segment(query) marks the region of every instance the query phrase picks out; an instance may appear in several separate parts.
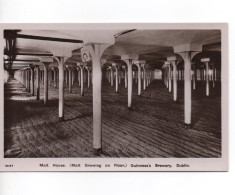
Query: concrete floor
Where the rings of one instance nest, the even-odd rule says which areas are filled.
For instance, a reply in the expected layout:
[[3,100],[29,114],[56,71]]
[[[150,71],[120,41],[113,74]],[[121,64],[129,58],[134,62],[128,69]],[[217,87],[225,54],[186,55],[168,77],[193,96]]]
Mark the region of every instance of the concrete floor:
[[[103,82],[103,90],[102,95],[103,99],[102,114],[103,123],[102,127],[103,145],[103,152],[101,157],[148,157],[152,158],[169,157],[175,157],[179,158],[188,157],[221,157],[221,88],[220,83],[216,83],[216,88],[210,88],[210,97],[205,97],[205,83],[198,81],[196,90],[192,93],[192,121],[193,125],[191,129],[184,129],[183,124],[184,120],[183,81],[179,81],[178,86],[178,102],[173,102],[173,95],[170,93],[161,80],[154,80],[141,96],[137,96],[137,85],[134,81],[133,94],[133,111],[127,110],[127,89],[124,88],[124,83],[121,84],[119,93],[115,93],[115,87],[111,87],[107,82]],[[65,122],[58,123],[58,89],[49,86],[49,98],[48,105],[43,105],[43,88],[41,88],[41,99],[38,103],[35,96],[31,96],[18,81],[14,79],[10,79],[5,85],[5,102],[4,107],[5,124],[4,135],[5,157],[23,158],[64,157],[93,157],[92,140],[92,89],[87,89],[85,84],[84,97],[80,96],[80,90],[77,83],[74,84],[72,93],[68,94],[68,87],[65,88]]]

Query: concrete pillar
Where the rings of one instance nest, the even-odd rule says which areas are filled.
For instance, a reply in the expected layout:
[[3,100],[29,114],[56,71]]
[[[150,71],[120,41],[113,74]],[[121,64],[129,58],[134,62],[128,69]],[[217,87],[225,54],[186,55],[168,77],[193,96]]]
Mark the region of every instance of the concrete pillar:
[[138,83],[138,74],[139,70],[135,70],[134,72],[135,76],[135,83]]
[[111,72],[111,86],[113,86],[113,79],[114,75],[112,66],[110,70]]
[[64,73],[65,75],[64,67],[65,65],[64,64],[67,58],[68,57],[54,57],[55,61],[56,59],[59,65],[59,94],[59,122],[65,121],[64,120]]
[[43,71],[45,70],[41,70],[40,73],[40,82],[43,82]]
[[132,60],[130,59],[128,60],[126,60],[128,68],[128,108],[132,108],[132,89],[133,81],[132,66]]
[[215,65],[213,63],[213,68],[212,72],[213,70],[212,74],[212,78],[213,80],[212,79],[213,83],[213,88],[215,88],[215,74],[216,76],[215,71]]
[[28,83],[28,92],[31,93],[31,82],[30,84],[31,79],[31,75],[30,72],[31,74],[30,69],[27,69],[28,75],[27,81]]
[[127,88],[127,69],[124,65],[123,67],[124,71],[124,78],[125,84],[125,88]]
[[138,95],[141,95],[141,64],[137,64],[138,70]]
[[34,67],[31,67],[31,95],[35,96],[34,95]]
[[74,85],[75,77],[75,72],[73,68],[72,70],[72,87]]
[[68,68],[69,76],[68,74],[69,80],[69,84],[68,82],[69,86],[69,93],[72,93],[72,69],[73,68],[69,67]]
[[106,69],[108,76],[108,82],[111,83],[111,73],[109,68]]
[[118,83],[121,84],[121,70],[119,70],[119,67],[117,71],[118,71]]
[[165,85],[167,88],[168,84],[167,71],[167,68],[165,66],[163,70],[164,70],[164,79]]
[[57,80],[58,82],[57,77],[57,71],[55,67],[54,69],[54,88],[57,88]]
[[169,68],[167,68],[169,67],[165,68],[166,74],[166,87],[169,88]]
[[206,66],[205,76],[206,78],[206,96],[209,96],[209,63],[210,59],[209,58],[208,58],[201,59],[201,62],[204,62]]
[[81,64],[80,68],[81,76],[81,96],[84,96],[84,68]]
[[190,127],[191,125],[191,104],[192,99],[191,88],[191,56],[190,52],[186,52],[184,56],[184,90],[184,104],[185,122],[185,127]]
[[40,70],[39,66],[36,66],[36,90],[37,96],[36,94],[37,98],[37,101],[41,100],[40,99],[40,77],[41,73],[40,75]]
[[146,86],[147,88],[149,83],[148,80],[148,71],[150,70],[146,69],[145,72],[146,70],[145,74]]
[[170,62],[173,67],[173,100],[176,101],[177,101],[177,69],[176,60],[176,56],[171,56],[173,57],[168,57],[167,60],[170,61]]
[[65,72],[65,82],[67,87],[68,83],[68,80],[69,76],[68,75],[68,71],[66,67]]
[[146,90],[146,70],[145,65],[142,65],[143,71],[143,90]]
[[168,68],[168,78],[169,88],[169,92],[173,91],[172,90],[172,86],[171,73],[171,66],[169,63]]
[[174,46],[174,52],[180,54],[184,61],[184,127],[186,128],[190,128],[191,126],[191,119],[192,101],[191,80],[191,61],[194,56],[198,53],[202,51],[202,45],[198,44],[186,44],[182,45]]
[[87,76],[88,84],[87,82],[88,86],[88,90],[90,87],[90,74],[91,76],[90,72],[90,68],[88,66],[87,68]]
[[116,94],[118,92],[119,80],[118,82],[119,78],[119,76],[118,65],[117,67],[116,63],[112,63],[113,68],[114,67],[116,75],[115,78],[115,90]]
[[29,70],[25,69],[25,87],[28,92],[28,71]]
[[52,77],[50,69],[48,69],[48,85],[51,86],[51,75]]
[[193,69],[193,73],[192,77],[193,83],[193,90],[197,89],[196,88],[196,65],[194,62],[192,65]]
[[92,58],[92,67],[95,74],[93,74],[93,146],[95,154],[99,154],[101,152],[102,144],[102,113],[101,115],[102,109],[102,98],[101,94],[102,88],[102,73],[100,57],[96,54],[100,53],[98,47],[96,47],[97,51],[96,49],[95,53]]
[[48,100],[48,65],[50,64],[47,63],[42,64],[44,65],[44,104],[47,104]]
[[78,76],[77,79],[78,77],[79,88],[81,85],[81,72],[79,67],[77,67],[77,72]]
[[24,87],[25,85],[25,73],[24,75],[25,71],[23,70],[21,70],[22,74],[22,83]]
[[28,71],[29,70],[25,69],[25,87],[28,92]]
[[111,45],[101,44],[86,44],[82,49],[82,55],[83,61],[87,61],[86,55],[87,56],[91,56],[92,60],[92,71],[95,73],[92,75],[93,85],[93,135],[93,146],[94,152],[97,156],[101,153],[102,147],[102,98],[101,94],[102,90],[102,72],[101,57],[105,49]]

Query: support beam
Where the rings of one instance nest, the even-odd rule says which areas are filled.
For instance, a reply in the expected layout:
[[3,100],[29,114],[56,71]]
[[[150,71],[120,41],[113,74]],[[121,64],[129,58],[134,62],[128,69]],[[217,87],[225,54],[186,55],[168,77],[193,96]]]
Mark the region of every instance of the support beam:
[[119,83],[118,79],[119,81],[119,76],[118,65],[116,63],[112,63],[113,68],[114,67],[116,75],[115,73],[116,77],[115,75],[115,91],[117,94],[118,90]]
[[34,67],[32,66],[30,67],[31,71],[31,95],[34,96]]
[[132,70],[133,60],[131,59],[125,59],[127,60],[123,60],[127,63],[128,71],[128,108],[131,109],[132,107],[132,95],[133,79],[133,74]]
[[186,52],[188,53],[184,53],[184,73],[185,71],[184,80],[185,78],[184,83],[185,87],[184,88],[184,104],[185,122],[185,127],[187,127],[187,128],[191,126],[191,109],[192,105],[191,82],[191,56],[190,52]]
[[143,90],[146,90],[146,69],[145,65],[142,65],[143,71]]
[[72,87],[74,85],[75,77],[75,72],[73,68],[72,70]]
[[202,62],[205,64],[206,68],[205,74],[206,80],[206,96],[209,96],[209,63],[210,59],[208,58],[203,58],[205,59],[201,59],[201,63]]
[[84,96],[84,69],[83,65],[80,66],[81,78],[81,96]]
[[141,93],[141,64],[139,64],[137,65],[138,69],[138,94],[140,97]]
[[124,72],[125,70],[124,74],[125,80],[124,78],[125,82],[125,88],[127,88],[127,67],[125,66],[123,66]]
[[171,64],[169,64],[168,67],[168,78],[169,88],[169,92],[173,91],[172,90],[172,85],[171,72]]
[[54,57],[54,59],[56,59],[59,65],[59,122],[65,121],[64,120],[64,72],[65,74],[64,69],[64,64],[67,58],[68,57]]
[[93,132],[93,147],[95,155],[100,155],[100,154],[102,150],[102,98],[101,94],[102,90],[102,74],[101,57],[105,49],[111,45],[105,44],[88,44],[83,47],[81,51],[82,53],[82,60],[84,61],[88,61],[91,56],[92,62],[92,67],[93,73],[92,77],[93,83]]
[[121,84],[121,70],[119,70],[119,66],[117,72],[118,70],[118,83]]
[[77,67],[77,73],[78,77],[76,78],[78,78],[79,88],[81,85],[81,74],[80,67]]
[[70,67],[66,67],[68,68],[69,76],[68,74],[69,78],[69,93],[72,93],[72,68]]
[[145,61],[141,60],[134,60],[136,61],[132,61],[134,62],[132,63],[136,65],[138,69],[137,68],[137,72],[135,72],[136,79],[137,77],[138,79],[138,94],[140,97],[141,93],[141,68],[143,67],[144,70],[145,68]]
[[89,67],[87,66],[86,65],[87,73],[87,86],[89,90],[90,86],[90,82],[91,78],[90,79],[91,75],[91,71]]
[[110,70],[111,72],[111,86],[113,86],[113,80],[114,74],[112,66]]
[[174,52],[180,54],[184,61],[184,115],[185,121],[184,119],[185,124],[185,128],[190,128],[191,126],[191,110],[192,105],[191,79],[191,61],[194,56],[195,55],[200,52],[202,51],[202,45],[200,44],[182,44],[184,45],[180,45],[174,46]]
[[44,104],[47,104],[48,100],[48,65],[50,64],[46,63],[43,63],[44,69]]
[[27,69],[28,73],[28,92],[31,93],[31,81],[30,83],[31,79],[31,73],[30,69]]
[[36,94],[37,97],[37,101],[41,100],[40,99],[40,70],[39,66],[36,66],[36,85],[37,83],[36,87],[36,91],[37,95]]
[[176,101],[177,101],[177,69],[176,60],[176,56],[171,56],[173,57],[168,57],[167,59],[171,64],[173,67],[173,100]]
[[57,76],[57,68],[52,69],[54,70],[54,88],[57,88],[57,81],[58,83]]
[[196,84],[197,74],[196,67],[196,63],[192,63],[193,70],[193,74],[192,78],[193,82],[193,90],[197,89],[196,88]]
[[[195,55],[201,51],[202,51],[202,46],[196,45],[198,46],[193,45],[193,47],[191,48],[191,46],[187,47],[188,45],[185,47],[183,47],[179,49],[179,47],[174,47],[174,52],[177,53],[182,56],[182,57],[184,61],[184,102],[184,123],[185,128],[191,128],[191,119],[192,101],[191,82],[191,60],[194,56]],[[193,49],[194,52],[188,49],[190,48]]]

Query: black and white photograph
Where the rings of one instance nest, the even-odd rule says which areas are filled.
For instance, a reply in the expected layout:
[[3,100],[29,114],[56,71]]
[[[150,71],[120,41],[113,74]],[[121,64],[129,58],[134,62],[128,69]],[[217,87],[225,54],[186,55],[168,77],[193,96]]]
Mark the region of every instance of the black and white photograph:
[[1,170],[49,171],[151,171],[227,171],[228,156],[228,85],[228,40],[227,24],[223,23],[203,24],[136,24],[9,24],[1,25],[1,65],[4,83],[1,91],[4,110],[2,118],[3,128],[0,133],[2,143]]

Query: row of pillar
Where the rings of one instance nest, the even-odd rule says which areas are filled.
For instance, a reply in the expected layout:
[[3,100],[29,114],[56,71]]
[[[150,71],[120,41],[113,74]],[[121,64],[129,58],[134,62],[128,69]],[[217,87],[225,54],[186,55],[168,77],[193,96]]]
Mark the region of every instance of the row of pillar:
[[[176,101],[177,101],[177,80],[184,80],[184,76],[182,76],[182,72],[184,75],[184,70],[178,70],[177,72],[177,68],[176,65],[173,64],[176,62],[172,61],[174,62],[166,62],[164,67],[163,68],[163,79],[166,86],[169,90],[170,93],[172,90],[172,79],[173,81],[173,100]],[[215,81],[219,79],[220,77],[219,72],[220,74],[220,70],[215,69],[215,68],[211,70],[211,74],[209,74],[209,69],[208,64],[205,66],[208,67],[206,70],[201,69],[197,69],[195,68],[195,64],[192,64],[193,69],[191,72],[191,78],[193,90],[197,89],[196,88],[196,81],[200,80],[201,81],[205,81],[206,83],[206,96],[209,96],[209,81],[213,82],[212,83],[213,89],[215,86]],[[172,72],[172,68],[173,66],[173,70]]]
[[[97,154],[100,153],[102,146],[102,99],[101,95],[102,83],[102,68],[101,57],[104,51],[110,44],[98,44],[90,43],[83,46],[82,51],[82,60],[91,59],[92,63],[92,70],[95,74],[94,73],[92,77],[93,83],[93,146],[94,150]],[[191,75],[191,60],[196,52],[191,52],[201,50],[201,46],[197,48],[197,45],[190,45],[190,48],[188,45],[184,46],[180,45],[174,48],[175,53],[179,53],[182,57],[184,61],[184,118],[185,126],[188,127],[191,125]],[[54,57],[57,61],[59,65],[59,121],[64,121],[64,68],[67,57]],[[120,58],[125,61],[127,65],[127,77],[128,101],[127,99],[128,108],[132,108],[132,98],[133,76],[133,64],[142,64],[141,62],[137,63],[134,61],[135,57],[134,55],[125,55]],[[177,91],[176,67],[176,61],[173,57],[168,60],[173,66],[173,78],[174,82],[173,86]],[[113,74],[111,69],[110,81],[113,82]],[[83,79],[83,68],[80,68],[81,72],[81,79]],[[47,79],[47,72],[44,76],[44,84]],[[138,74],[138,81],[141,77],[139,71]],[[144,75],[146,74],[146,70],[144,70]],[[146,78],[142,81],[146,82]],[[118,72],[116,78],[118,78]],[[170,73],[171,69],[168,70]],[[141,81],[139,81],[140,86]]]
[[[137,69],[138,67],[137,71],[133,71],[132,73],[132,77],[138,84],[138,95],[141,95],[141,89],[146,90],[146,89],[152,80],[153,76],[153,72],[145,67],[144,64],[136,63]],[[120,67],[115,64],[113,64],[113,66],[107,68],[106,71],[106,77],[112,87],[114,84],[114,77],[115,79],[115,91],[118,92],[118,88],[121,83],[122,78],[124,77],[125,88],[127,88],[128,77],[127,72],[127,67],[125,66],[124,65],[120,71]],[[143,81],[143,85],[142,87],[142,83]]]
[[[44,104],[47,104],[48,100],[48,86],[51,86],[53,82],[54,84],[54,88],[57,88],[57,84],[59,80],[59,76],[58,73],[57,68],[53,67],[49,72],[49,64],[45,63],[44,64],[44,69],[42,70],[41,71],[39,65],[33,66],[31,66],[28,68],[18,71],[15,72],[15,78],[18,80],[25,86],[26,90],[34,96],[35,94],[35,83],[36,85],[36,94],[37,100],[40,100],[40,82],[43,82],[44,88]],[[81,88],[81,94],[83,97],[84,93],[84,82],[87,77],[88,88],[90,88],[91,69],[88,67],[86,67],[81,66],[77,68],[77,76],[79,84]],[[68,68],[68,69],[64,71],[64,75],[68,75],[65,78],[64,82],[69,85],[69,93],[73,92],[72,91],[72,86],[75,80],[75,69],[71,68]],[[88,70],[87,71],[87,75],[84,79],[84,69]]]

